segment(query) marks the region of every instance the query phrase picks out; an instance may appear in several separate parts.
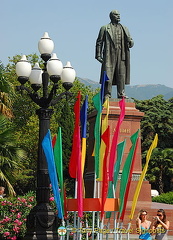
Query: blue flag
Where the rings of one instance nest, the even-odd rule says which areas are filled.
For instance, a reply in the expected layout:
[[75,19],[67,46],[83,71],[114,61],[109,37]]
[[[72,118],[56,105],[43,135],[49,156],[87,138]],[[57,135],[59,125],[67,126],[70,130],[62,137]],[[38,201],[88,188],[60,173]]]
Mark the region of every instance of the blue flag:
[[86,95],[84,102],[82,106],[80,114],[80,118],[82,130],[82,138],[86,138],[87,126],[87,117],[88,101],[88,95]]
[[104,98],[105,86],[105,82],[110,79],[108,77],[105,70],[103,76],[103,77],[101,85],[101,90],[100,91],[101,93],[101,97],[100,95],[101,99],[101,104],[102,106],[104,102]]
[[58,212],[58,216],[61,220],[63,218],[62,209],[61,201],[60,196],[58,180],[56,170],[54,158],[54,156],[52,144],[51,135],[50,130],[48,130],[48,131],[44,138],[42,142],[42,146],[45,154],[48,166],[48,169],[50,180],[52,187],[53,192],[56,205]]
[[[82,147],[81,156],[82,176],[84,172],[85,161],[86,157],[86,145],[87,129],[87,117],[88,101],[88,95],[86,95],[85,99],[80,111],[80,116],[81,126]],[[84,187],[84,184],[83,185]]]

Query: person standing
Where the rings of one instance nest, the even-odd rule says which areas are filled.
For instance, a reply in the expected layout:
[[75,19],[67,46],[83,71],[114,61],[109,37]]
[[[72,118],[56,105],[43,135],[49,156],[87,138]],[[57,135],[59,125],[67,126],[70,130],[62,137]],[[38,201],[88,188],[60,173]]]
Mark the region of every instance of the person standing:
[[140,210],[136,220],[136,231],[139,235],[139,239],[152,240],[152,238],[150,232],[151,221],[148,221],[147,218],[147,211],[142,209],[143,210]]
[[129,98],[125,94],[125,84],[130,84],[130,52],[129,48],[133,48],[134,42],[130,35],[129,30],[124,26],[120,24],[120,14],[118,10],[114,10],[110,12],[110,18],[111,22],[104,26],[102,26],[99,32],[98,37],[96,41],[96,48],[95,57],[102,65],[101,70],[100,83],[102,83],[103,75],[105,70],[109,80],[105,84],[105,92],[104,97],[111,97],[112,89],[112,85],[117,85],[117,98],[124,98],[122,97]]
[[0,198],[4,198],[5,194],[4,195],[5,188],[1,186],[0,187]]
[[167,236],[170,224],[170,223],[166,218],[166,214],[164,210],[165,209],[159,209],[157,212],[157,216],[153,218],[152,226],[153,232],[154,233],[156,233],[155,238],[157,240],[167,240],[168,238]]

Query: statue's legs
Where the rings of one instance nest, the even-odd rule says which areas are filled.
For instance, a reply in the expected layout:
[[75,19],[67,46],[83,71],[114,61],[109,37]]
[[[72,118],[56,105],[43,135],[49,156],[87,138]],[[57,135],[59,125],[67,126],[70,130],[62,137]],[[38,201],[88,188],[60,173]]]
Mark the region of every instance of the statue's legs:
[[111,98],[112,86],[112,82],[109,80],[105,82],[105,86],[104,93],[105,98]]
[[127,96],[125,94],[125,86],[126,70],[125,61],[119,61],[119,62],[118,66],[119,65],[117,77],[117,97],[120,98],[124,97],[127,98]]
[[[122,97],[128,98],[125,94],[125,86],[126,72],[126,68],[125,61],[122,61],[121,58],[121,51],[118,51],[115,61],[115,67],[114,72],[111,77],[109,76],[107,76],[111,78],[109,80],[105,82],[105,86],[104,95],[106,99],[107,97],[111,98],[112,88],[112,82],[115,82],[117,86],[117,98],[124,98]],[[114,79],[111,79],[112,78]]]
[[117,97],[119,98],[126,97],[125,92],[125,74],[119,74],[117,84]]

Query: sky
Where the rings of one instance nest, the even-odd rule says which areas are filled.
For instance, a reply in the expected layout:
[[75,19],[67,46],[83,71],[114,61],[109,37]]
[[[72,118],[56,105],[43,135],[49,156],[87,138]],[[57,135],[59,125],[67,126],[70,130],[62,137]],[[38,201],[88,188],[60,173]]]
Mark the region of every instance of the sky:
[[1,0],[0,18],[1,28],[0,60],[5,66],[8,62],[8,57],[11,58],[17,54],[31,54],[35,53],[39,55],[38,46],[38,42],[46,31],[55,44],[54,51],[65,66],[68,60],[75,70],[78,77],[89,79],[99,83],[101,65],[95,58],[95,44],[100,27],[110,22],[109,15],[110,11],[115,10],[119,10],[121,17],[121,23],[128,28],[134,41],[134,46],[131,50],[131,85],[160,84],[173,88],[173,0],[147,0],[143,1],[137,0],[89,0],[85,1],[81,0],[64,0],[66,1],[51,0],[47,1],[43,0]]

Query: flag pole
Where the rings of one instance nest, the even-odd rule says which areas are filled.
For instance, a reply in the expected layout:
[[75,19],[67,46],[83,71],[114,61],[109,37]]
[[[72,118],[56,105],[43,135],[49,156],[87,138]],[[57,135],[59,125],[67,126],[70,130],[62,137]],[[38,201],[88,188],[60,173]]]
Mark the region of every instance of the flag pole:
[[[107,224],[107,229],[109,232],[110,228],[110,217]],[[109,234],[111,233],[106,232],[106,240],[110,239],[109,238]]]
[[[88,229],[88,221],[87,216],[85,221],[86,225],[85,223],[86,229]],[[86,240],[88,240],[88,234],[89,234],[87,230],[86,232]]]
[[121,220],[120,225],[120,240],[122,240],[122,234],[123,222]]
[[[95,226],[94,228],[95,224],[95,215],[96,211],[93,211],[92,214],[92,240],[94,240],[94,230]],[[96,193],[97,189],[96,182],[96,171],[94,174],[94,187],[93,194],[93,198],[96,198]]]
[[127,232],[127,240],[130,240],[130,232],[131,222],[128,223]]
[[77,226],[77,240],[81,240],[82,235],[81,230],[82,229],[81,226],[82,228],[81,223],[80,219],[81,219],[79,216],[77,220],[78,221]]
[[[68,231],[68,228],[67,229],[67,238],[65,239],[69,240],[69,237],[70,231]],[[69,226],[69,220],[67,218],[67,227]]]
[[117,240],[118,238],[118,232],[117,231],[118,227],[116,219],[116,211],[114,211],[114,240]]
[[[74,219],[74,224],[73,222],[74,226],[74,228],[75,230],[77,226],[76,223],[76,219],[77,213],[78,212],[74,211],[74,217],[73,215]],[[77,199],[77,179],[75,179],[75,199]],[[75,231],[73,235],[73,240],[77,239],[76,238],[76,234],[77,235]]]
[[[99,216],[99,212],[97,212],[97,229],[101,228],[100,227],[100,221]],[[97,231],[97,240],[99,240],[99,231]]]
[[104,215],[102,219],[101,218],[100,231],[101,229],[100,234],[100,240],[104,239],[103,238],[103,227],[104,219]]

